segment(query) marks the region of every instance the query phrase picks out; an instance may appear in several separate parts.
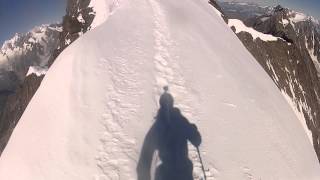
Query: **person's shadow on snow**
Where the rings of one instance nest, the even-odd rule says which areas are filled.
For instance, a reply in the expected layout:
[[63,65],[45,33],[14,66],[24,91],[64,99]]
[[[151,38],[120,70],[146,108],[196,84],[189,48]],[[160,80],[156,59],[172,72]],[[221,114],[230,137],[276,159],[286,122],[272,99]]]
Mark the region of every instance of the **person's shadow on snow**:
[[165,92],[160,96],[160,108],[156,117],[156,121],[148,132],[144,140],[144,142],[137,167],[137,172],[138,180],[151,180],[151,169],[154,153],[157,149],[161,162],[161,163],[157,168],[154,176],[156,180],[193,180],[193,165],[191,161],[188,157],[188,150],[187,141],[189,140],[194,146],[198,147],[201,142],[201,136],[195,125],[190,123],[181,113],[179,109],[173,106],[174,101],[172,95],[167,92],[168,88],[165,88]]

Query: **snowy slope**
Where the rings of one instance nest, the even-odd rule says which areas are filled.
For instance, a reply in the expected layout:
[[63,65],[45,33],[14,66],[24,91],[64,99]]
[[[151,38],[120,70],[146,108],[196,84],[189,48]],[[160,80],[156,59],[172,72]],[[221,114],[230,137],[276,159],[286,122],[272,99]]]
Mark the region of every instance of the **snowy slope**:
[[[188,119],[197,125],[202,136],[203,142],[200,148],[208,179],[287,179],[306,180],[319,179],[320,171],[317,158],[299,121],[272,81],[214,10],[205,0],[186,0],[182,3],[170,0],[122,0],[117,9],[105,22],[80,38],[66,49],[58,58],[49,70],[45,78],[21,119],[0,159],[0,179],[21,180],[86,180],[90,179],[99,180],[116,179],[129,180],[136,179],[136,167],[144,137],[152,124],[158,108],[157,102],[163,85],[169,85],[177,106]],[[190,146],[190,156],[194,163],[194,177],[198,180],[202,175],[198,158],[194,148]]]

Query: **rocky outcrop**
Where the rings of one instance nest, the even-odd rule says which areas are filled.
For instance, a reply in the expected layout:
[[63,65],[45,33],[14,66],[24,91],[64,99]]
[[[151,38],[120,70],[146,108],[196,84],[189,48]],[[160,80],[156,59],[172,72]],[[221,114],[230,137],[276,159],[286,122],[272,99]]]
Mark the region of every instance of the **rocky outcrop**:
[[224,13],[222,9],[219,5],[216,0],[209,0],[209,4],[210,4],[217,10],[221,13],[221,17],[223,18],[226,23],[228,23],[228,19]]
[[[264,8],[264,11],[257,12],[252,9],[251,13],[248,13],[250,6],[233,3],[223,3],[221,6],[227,17],[231,19],[241,19],[245,25],[252,28],[258,32],[271,35],[275,37],[279,37],[277,41],[264,41],[259,38],[254,39],[251,33],[242,31],[236,34],[245,46],[262,66],[278,87],[299,118],[314,147],[319,159],[320,159],[320,92],[320,84],[319,77],[320,67],[319,44],[320,36],[319,31],[320,27],[318,21],[313,18],[297,12],[278,6],[274,8]],[[240,9],[246,9],[245,13]],[[233,30],[238,28],[233,26]]]
[[92,7],[89,7],[90,3],[90,0],[68,0],[67,3],[66,14],[63,18],[63,24],[62,22],[63,30],[61,34],[60,33],[60,38],[61,42],[59,47],[58,50],[60,53],[64,49],[84,33],[90,30],[90,26],[95,16],[95,12],[94,12]]

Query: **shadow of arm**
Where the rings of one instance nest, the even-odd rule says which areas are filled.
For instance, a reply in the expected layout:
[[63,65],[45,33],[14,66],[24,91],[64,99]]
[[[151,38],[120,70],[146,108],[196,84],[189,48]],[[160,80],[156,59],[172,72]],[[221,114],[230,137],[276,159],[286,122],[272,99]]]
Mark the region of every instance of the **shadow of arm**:
[[201,143],[202,139],[199,131],[198,130],[197,126],[194,124],[188,122],[188,120],[186,120],[187,124],[186,127],[187,125],[187,137],[190,142],[196,147],[200,147],[199,146]]
[[144,140],[139,160],[137,167],[137,172],[138,180],[150,180],[151,178],[150,172],[153,155],[155,151],[156,148],[155,143],[155,136],[154,127],[152,127],[147,134]]

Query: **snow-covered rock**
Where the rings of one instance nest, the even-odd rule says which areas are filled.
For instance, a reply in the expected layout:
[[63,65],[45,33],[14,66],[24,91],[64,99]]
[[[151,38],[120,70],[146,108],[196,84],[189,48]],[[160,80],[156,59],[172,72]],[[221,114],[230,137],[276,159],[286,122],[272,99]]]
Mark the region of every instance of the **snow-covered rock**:
[[[176,105],[189,120],[197,125],[203,140],[200,149],[208,179],[320,179],[320,170],[316,155],[299,121],[272,81],[228,27],[223,20],[206,1],[187,0],[183,2],[168,0],[123,0],[118,8],[103,24],[82,36],[62,52],[50,69],[40,87],[24,113],[0,159],[0,179],[21,180],[77,180],[136,179],[136,167],[144,137],[154,120],[158,107],[157,103],[163,86],[168,84]],[[194,165],[194,179],[199,180],[203,175],[195,147],[189,146],[189,155]]]
[[228,25],[235,28],[235,32],[237,33],[242,32],[247,32],[251,34],[254,40],[258,38],[259,38],[264,41],[275,41],[279,40],[279,38],[269,34],[266,34],[259,32],[256,30],[250,27],[247,27],[241,20],[237,19],[229,19],[228,21]]

